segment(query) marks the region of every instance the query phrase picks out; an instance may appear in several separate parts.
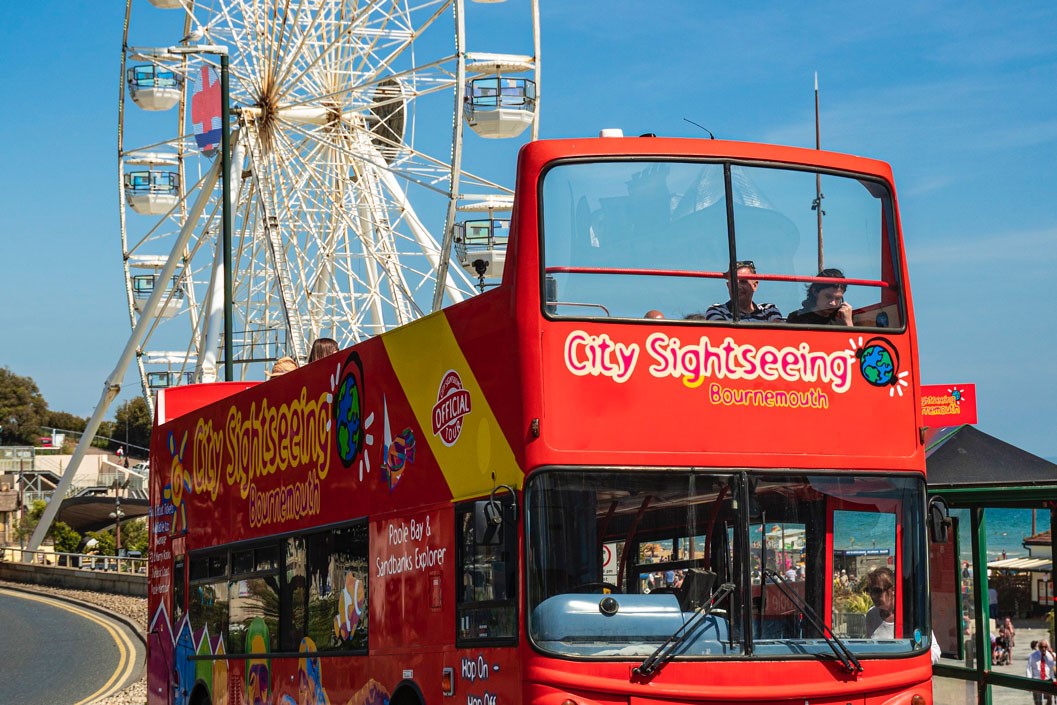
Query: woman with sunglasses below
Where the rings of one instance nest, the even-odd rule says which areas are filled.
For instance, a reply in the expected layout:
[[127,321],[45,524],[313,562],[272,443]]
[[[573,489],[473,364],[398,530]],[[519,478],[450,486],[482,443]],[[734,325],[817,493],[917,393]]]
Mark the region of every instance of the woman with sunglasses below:
[[866,630],[868,637],[879,639],[895,639],[894,629],[895,607],[895,584],[893,571],[886,566],[878,566],[870,571],[866,577],[866,591],[875,605],[868,610],[866,617]]
[[[847,286],[843,283],[828,284],[821,282],[814,282],[807,287],[807,295],[802,304],[802,308],[788,316],[787,321],[791,323],[821,325],[853,326],[851,306],[843,300]],[[818,272],[818,277],[836,278],[843,279],[844,275],[840,269],[828,268]]]

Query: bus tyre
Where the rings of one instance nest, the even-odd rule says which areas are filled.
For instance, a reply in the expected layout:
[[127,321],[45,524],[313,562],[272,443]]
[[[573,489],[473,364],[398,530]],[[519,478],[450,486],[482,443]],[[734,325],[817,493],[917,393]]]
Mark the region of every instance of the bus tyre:
[[422,698],[415,687],[404,685],[400,685],[397,689],[390,701],[389,705],[424,705]]
[[193,691],[188,701],[188,705],[212,705],[210,694],[208,690],[205,686],[199,685]]

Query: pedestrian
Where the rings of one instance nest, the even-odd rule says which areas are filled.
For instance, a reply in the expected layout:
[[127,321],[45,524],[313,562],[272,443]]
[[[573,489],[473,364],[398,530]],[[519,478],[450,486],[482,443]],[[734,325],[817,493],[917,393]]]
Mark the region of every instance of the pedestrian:
[[[1036,646],[1028,656],[1026,668],[1026,677],[1050,682],[1054,681],[1055,656],[1047,640],[1043,639],[1032,643]],[[1051,694],[1038,691],[1032,692],[1035,705],[1053,705],[1053,699]]]

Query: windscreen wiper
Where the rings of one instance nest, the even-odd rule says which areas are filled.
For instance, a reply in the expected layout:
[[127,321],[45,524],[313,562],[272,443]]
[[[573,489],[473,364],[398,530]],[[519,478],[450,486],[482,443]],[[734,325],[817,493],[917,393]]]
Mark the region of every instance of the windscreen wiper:
[[804,615],[821,634],[834,653],[850,673],[863,672],[863,667],[849,647],[829,628],[814,609],[789,585],[789,581],[775,570],[767,569],[763,571],[763,586],[765,587],[767,578],[771,580],[788,599],[799,608]]
[[717,604],[735,591],[735,585],[731,583],[724,583],[718,587],[706,602],[697,609],[692,617],[688,620],[637,667],[632,670],[635,675],[646,677],[651,676],[673,657],[676,648],[680,643],[703,623],[705,618],[714,610]]

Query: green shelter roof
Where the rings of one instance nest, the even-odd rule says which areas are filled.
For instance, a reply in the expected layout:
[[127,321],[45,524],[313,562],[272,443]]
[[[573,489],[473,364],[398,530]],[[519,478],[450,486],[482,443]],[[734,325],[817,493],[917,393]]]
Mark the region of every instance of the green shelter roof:
[[1041,499],[1053,492],[1057,492],[1057,465],[985,433],[970,425],[929,429],[926,435],[926,463],[928,488],[933,491],[986,488],[991,491],[1008,490],[1022,492],[1026,490],[1047,488],[1052,492],[1041,492],[1036,496]]

